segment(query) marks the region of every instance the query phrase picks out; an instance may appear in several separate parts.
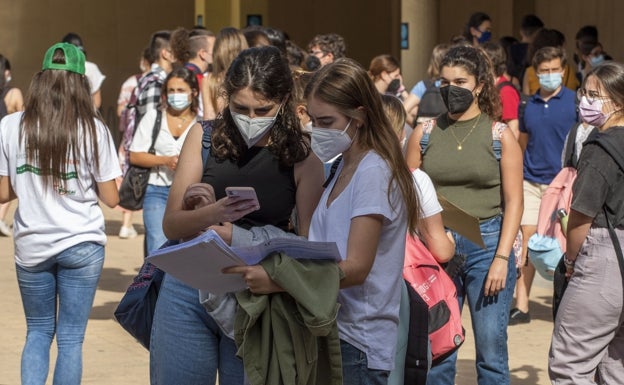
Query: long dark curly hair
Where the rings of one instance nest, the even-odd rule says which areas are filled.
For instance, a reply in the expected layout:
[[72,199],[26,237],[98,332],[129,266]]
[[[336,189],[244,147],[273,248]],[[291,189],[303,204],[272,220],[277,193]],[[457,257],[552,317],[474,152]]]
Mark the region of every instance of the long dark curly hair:
[[480,110],[494,120],[500,120],[501,114],[501,106],[499,92],[495,84],[495,77],[491,61],[483,49],[469,46],[455,46],[449,50],[443,58],[440,67],[462,67],[470,75],[475,76],[477,85],[482,84],[483,86],[477,97],[478,104]]
[[[232,63],[227,72],[224,80],[223,87],[228,99],[237,91],[247,88],[269,100],[283,104],[278,113],[276,121],[270,130],[270,137],[268,149],[279,158],[280,164],[285,167],[290,167],[306,158],[310,152],[309,136],[302,131],[297,117],[294,112],[294,105],[290,96],[293,86],[290,68],[278,49],[271,46],[249,48],[242,51]],[[227,104],[215,123],[212,139],[213,146],[212,150],[216,158],[221,160],[228,159],[235,161],[246,151],[247,147],[232,117]]]

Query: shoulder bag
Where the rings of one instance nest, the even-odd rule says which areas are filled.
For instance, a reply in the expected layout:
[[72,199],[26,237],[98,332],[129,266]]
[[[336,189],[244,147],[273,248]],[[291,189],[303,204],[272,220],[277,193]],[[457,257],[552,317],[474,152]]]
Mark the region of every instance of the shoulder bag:
[[[114,313],[115,318],[126,331],[136,339],[143,346],[149,350],[150,346],[150,340],[153,318],[159,291],[164,276],[164,272],[145,260],[139,272],[126,291]],[[202,139],[202,158],[204,169],[210,153],[211,141],[211,124],[207,121],[201,121],[204,133]],[[178,241],[169,240],[162,247],[173,245],[178,243]]]
[[[142,209],[143,203],[151,168],[146,168],[134,165],[130,165],[123,179],[119,189],[119,206],[128,210],[134,211]],[[153,154],[155,153],[154,146],[160,130],[162,115],[162,111],[158,110],[152,133],[152,141],[148,153]]]

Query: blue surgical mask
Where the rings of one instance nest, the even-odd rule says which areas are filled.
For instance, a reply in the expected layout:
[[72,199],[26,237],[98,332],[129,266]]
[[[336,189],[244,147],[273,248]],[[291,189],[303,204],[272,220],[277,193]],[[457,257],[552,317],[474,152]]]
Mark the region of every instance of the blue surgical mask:
[[481,44],[490,41],[491,37],[491,32],[489,31],[484,31],[480,33],[482,34],[481,35],[478,39],[478,43]]
[[539,80],[540,87],[547,91],[554,91],[561,86],[562,82],[562,73],[554,72],[553,73],[539,74],[537,75]]
[[595,67],[601,64],[605,61],[605,59],[604,55],[600,54],[601,55],[590,57],[590,63],[592,67]]
[[181,111],[187,108],[191,103],[189,96],[189,94],[185,93],[170,93],[167,97],[167,101],[169,105],[175,110]]

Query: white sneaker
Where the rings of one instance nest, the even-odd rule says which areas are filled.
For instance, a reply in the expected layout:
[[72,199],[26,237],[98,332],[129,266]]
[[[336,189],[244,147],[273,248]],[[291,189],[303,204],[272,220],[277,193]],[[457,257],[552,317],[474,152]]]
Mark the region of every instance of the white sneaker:
[[12,236],[12,231],[10,227],[4,221],[0,220],[0,233],[1,235],[9,237]]
[[134,228],[133,226],[129,227],[123,227],[123,225],[120,229],[119,234],[119,238],[124,239],[130,239],[136,237],[138,234]]

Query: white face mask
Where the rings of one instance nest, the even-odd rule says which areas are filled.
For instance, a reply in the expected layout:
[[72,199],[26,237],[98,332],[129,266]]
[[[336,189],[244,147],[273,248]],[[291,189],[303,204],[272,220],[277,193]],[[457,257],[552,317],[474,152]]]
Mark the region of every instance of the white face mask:
[[281,104],[275,116],[271,117],[262,117],[250,118],[249,116],[231,111],[231,114],[235,123],[249,149],[256,144],[268,131],[274,124],[281,109]]
[[352,143],[352,139],[346,132],[349,127],[352,120],[350,120],[344,130],[325,128],[311,127],[311,146],[312,150],[322,162],[327,162],[350,148]]

